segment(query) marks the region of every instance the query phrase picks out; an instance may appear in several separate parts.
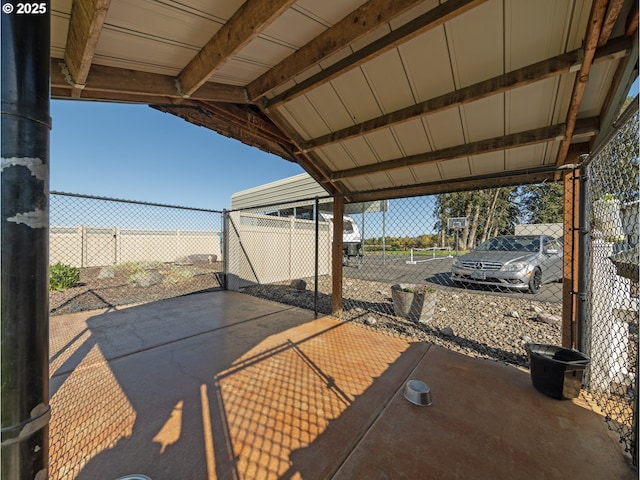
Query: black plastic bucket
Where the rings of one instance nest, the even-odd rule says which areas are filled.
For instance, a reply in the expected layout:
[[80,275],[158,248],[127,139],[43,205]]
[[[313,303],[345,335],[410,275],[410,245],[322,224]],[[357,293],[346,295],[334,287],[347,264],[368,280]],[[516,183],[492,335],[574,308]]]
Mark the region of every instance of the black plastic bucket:
[[569,399],[576,398],[579,394],[582,384],[583,373],[590,360],[588,356],[578,351],[557,346],[545,344],[529,343],[525,347],[529,355],[531,380],[534,387],[539,391],[551,397],[558,399]]

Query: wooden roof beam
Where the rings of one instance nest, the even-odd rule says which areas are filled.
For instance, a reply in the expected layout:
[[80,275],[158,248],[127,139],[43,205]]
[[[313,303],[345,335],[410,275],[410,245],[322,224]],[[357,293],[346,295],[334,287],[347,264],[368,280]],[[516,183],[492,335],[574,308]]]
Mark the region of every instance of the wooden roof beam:
[[86,82],[101,32],[110,4],[110,0],[75,0],[72,4],[65,53],[65,59],[73,84],[72,97],[79,98]]
[[421,15],[357,51],[289,89],[269,99],[262,102],[262,108],[270,109],[303,94],[319,85],[326,83],[340,75],[363,64],[368,61],[410,40],[423,33],[439,26],[455,18],[487,1],[488,0],[450,0]]
[[542,183],[546,181],[553,181],[557,170],[555,166],[547,166],[509,172],[503,176],[500,172],[476,176],[447,179],[413,185],[400,185],[383,189],[354,193],[350,198],[350,202],[364,202],[397,198],[428,195],[475,190],[507,186],[515,186]]
[[182,94],[187,97],[194,93],[223,65],[274,21],[296,1],[294,0],[247,0],[207,43],[187,65],[178,76],[178,80]]
[[289,138],[284,134],[269,120],[261,116],[260,113],[255,111],[255,107],[241,107],[234,104],[210,102],[197,102],[204,108],[210,111],[214,114],[231,122],[244,127],[257,135],[262,135],[270,139],[286,144],[290,144],[292,151],[295,147]]
[[617,20],[624,5],[625,1],[623,0],[610,0],[607,10],[602,29],[599,38],[597,47],[599,48],[603,47],[608,41],[612,33]]
[[[561,75],[580,65],[583,61],[583,49],[578,49],[573,51],[557,56],[469,86],[381,116],[307,141],[301,142],[300,146],[303,151],[310,151],[328,145],[415,119],[428,114],[433,114],[479,100],[555,76]],[[626,38],[618,38],[610,42],[596,53],[595,61],[603,61],[615,57],[628,55],[634,45],[632,39]]]
[[633,6],[627,18],[625,28],[625,35],[629,37],[635,35],[636,35],[638,28],[640,16],[639,14],[638,3],[634,2]]
[[349,14],[337,23],[300,48],[288,57],[246,86],[248,98],[252,101],[256,101],[271,90],[289,81],[297,75],[354,42],[362,37],[423,1],[424,0],[395,0],[391,2],[387,0],[371,0]]
[[[175,78],[171,76],[105,66],[93,65],[83,88],[83,95],[88,98],[103,100],[125,101],[133,103],[170,103],[175,100],[184,99],[178,92],[175,85]],[[208,82],[190,99],[195,100],[242,104],[246,103],[246,98],[241,87]],[[74,87],[68,66],[61,59],[51,59],[51,83],[52,95],[58,98],[69,98]]]
[[608,0],[594,0],[589,18],[583,46],[584,50],[584,60],[576,76],[567,114],[566,121],[567,128],[565,136],[560,146],[556,161],[556,165],[560,166],[564,164],[567,158],[577,120],[577,116],[580,108],[588,80],[590,71],[596,54],[597,47],[602,30],[607,9]]
[[222,118],[204,108],[199,104],[188,100],[190,103],[183,105],[149,105],[155,109],[176,116],[195,125],[203,127],[246,144],[279,156],[284,159],[292,162],[296,162],[296,158],[292,152],[290,144],[284,143],[261,133],[262,132],[252,131],[235,122],[229,122],[226,118]]
[[[511,149],[541,143],[560,140],[564,138],[567,125],[559,124],[493,138],[414,155],[352,168],[334,172],[331,177],[333,181],[398,169],[420,166],[433,163]],[[594,136],[598,131],[599,122],[598,118],[581,119],[575,132],[581,136]]]

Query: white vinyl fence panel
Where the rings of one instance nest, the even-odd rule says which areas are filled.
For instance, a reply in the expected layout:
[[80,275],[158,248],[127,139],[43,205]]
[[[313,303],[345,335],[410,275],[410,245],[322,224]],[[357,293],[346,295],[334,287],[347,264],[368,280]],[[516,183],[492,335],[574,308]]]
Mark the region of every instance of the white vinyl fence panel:
[[80,268],[103,266],[140,261],[157,261],[165,263],[179,262],[196,258],[206,261],[221,260],[220,231],[174,230],[123,229],[114,227],[68,226],[51,226],[50,231],[50,264],[61,263]]

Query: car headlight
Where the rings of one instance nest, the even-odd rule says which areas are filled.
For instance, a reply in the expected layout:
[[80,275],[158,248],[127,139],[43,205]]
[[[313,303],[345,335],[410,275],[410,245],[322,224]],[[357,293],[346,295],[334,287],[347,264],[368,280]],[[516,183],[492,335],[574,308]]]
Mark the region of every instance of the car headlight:
[[452,261],[452,266],[454,267],[461,268],[463,266],[461,262],[457,259],[454,259],[453,263]]
[[524,262],[515,262],[513,263],[508,263],[504,265],[501,269],[501,271],[506,272],[516,272],[527,269],[528,267],[528,263]]

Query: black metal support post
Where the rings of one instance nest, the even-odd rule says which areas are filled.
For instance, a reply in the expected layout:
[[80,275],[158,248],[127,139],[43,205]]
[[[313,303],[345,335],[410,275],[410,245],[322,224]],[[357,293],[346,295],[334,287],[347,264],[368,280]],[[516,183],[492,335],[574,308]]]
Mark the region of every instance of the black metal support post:
[[314,291],[314,312],[316,318],[318,315],[318,303],[319,289],[318,285],[319,277],[319,199],[317,196],[315,199],[314,211],[315,209],[315,256]]
[[46,479],[48,474],[48,434],[50,411],[48,396],[48,276],[49,208],[48,204],[50,115],[49,110],[50,20],[49,1],[44,13],[19,14],[10,11],[13,4],[3,2],[1,17],[1,166],[0,170],[1,292],[0,417],[1,439],[1,479]]
[[578,251],[578,281],[577,304],[577,349],[582,352],[588,351],[588,341],[589,335],[588,328],[590,308],[588,291],[589,283],[589,263],[590,255],[589,232],[589,207],[588,203],[589,195],[589,185],[587,172],[587,168],[583,167],[580,172],[579,180],[580,182],[579,197],[578,228],[578,240],[579,244]]
[[228,284],[229,262],[228,257],[229,249],[228,251],[229,239],[229,229],[228,210],[224,209],[221,215],[222,215],[222,248],[221,248],[223,259],[223,290],[228,290]]

